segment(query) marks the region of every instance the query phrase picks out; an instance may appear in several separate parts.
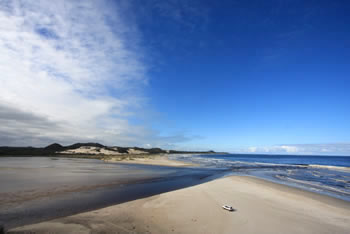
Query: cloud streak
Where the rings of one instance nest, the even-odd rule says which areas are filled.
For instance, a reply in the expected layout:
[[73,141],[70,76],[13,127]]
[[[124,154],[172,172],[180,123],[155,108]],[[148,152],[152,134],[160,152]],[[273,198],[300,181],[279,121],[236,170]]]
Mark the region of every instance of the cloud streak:
[[[106,144],[128,145],[133,144],[139,145],[143,143],[158,145],[168,140],[146,126],[130,124],[129,118],[142,114],[146,101],[141,91],[146,87],[148,66],[144,60],[142,50],[138,45],[139,35],[136,29],[121,16],[121,9],[116,5],[108,5],[103,1],[18,1],[0,1],[0,118],[0,145],[44,145],[53,141],[68,143],[76,141],[99,141]],[[183,141],[182,137],[173,137],[172,142]]]
[[247,149],[238,150],[238,152],[248,153],[271,154],[283,154],[306,155],[350,155],[350,143],[329,143],[327,144],[288,144],[282,145],[266,146],[262,146],[256,147],[254,146],[246,148]]

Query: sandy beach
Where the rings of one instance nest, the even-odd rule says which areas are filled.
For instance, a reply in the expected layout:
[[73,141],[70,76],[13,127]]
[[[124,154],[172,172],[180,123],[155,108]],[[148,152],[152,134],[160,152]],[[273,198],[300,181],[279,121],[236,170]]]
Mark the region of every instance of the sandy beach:
[[166,155],[153,155],[141,156],[136,155],[132,156],[128,157],[117,157],[119,156],[112,157],[108,157],[104,159],[103,160],[107,162],[115,162],[120,163],[135,164],[156,165],[162,166],[179,167],[189,167],[198,166],[198,165],[191,163],[169,159]]
[[[250,177],[232,176],[195,186],[121,204],[89,212],[13,229],[8,233],[349,233],[350,227],[350,203],[345,201],[289,187]],[[226,204],[230,205],[235,209],[234,213],[223,210],[221,206]]]

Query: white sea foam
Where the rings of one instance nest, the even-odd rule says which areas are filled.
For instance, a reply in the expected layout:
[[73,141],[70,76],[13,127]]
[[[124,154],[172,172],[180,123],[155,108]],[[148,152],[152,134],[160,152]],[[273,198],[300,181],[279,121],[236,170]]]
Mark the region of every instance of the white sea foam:
[[[309,189],[312,188],[316,188],[322,190],[328,190],[330,191],[339,193],[344,194],[350,195],[350,191],[345,190],[326,185],[319,182],[313,182],[302,180],[295,179],[293,178],[276,175],[276,177],[282,180],[286,180],[299,184],[307,185],[308,187]],[[310,187],[308,186],[312,186],[313,187]]]
[[322,165],[312,164],[307,166],[310,166],[308,167],[315,168],[326,169],[335,170],[339,171],[350,172],[350,167],[334,166],[326,165]]

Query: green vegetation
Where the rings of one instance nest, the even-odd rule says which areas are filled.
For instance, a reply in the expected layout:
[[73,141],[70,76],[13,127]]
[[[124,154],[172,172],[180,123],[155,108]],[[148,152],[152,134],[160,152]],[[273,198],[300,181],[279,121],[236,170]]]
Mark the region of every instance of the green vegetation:
[[[119,146],[110,147],[97,143],[78,143],[71,145],[67,146],[63,146],[57,143],[55,143],[45,147],[41,148],[31,147],[0,147],[0,156],[19,156],[23,157],[40,156],[53,156],[83,158],[91,158],[102,159],[109,156],[102,153],[100,153],[102,149],[110,151],[115,152],[117,156],[123,160],[123,158],[146,157],[151,155],[168,154],[213,154],[217,152],[211,151],[185,151],[165,150],[158,148],[150,148],[128,147],[117,147]],[[95,150],[100,154],[68,153],[63,151],[79,149],[81,147],[95,147]],[[138,154],[128,153],[131,149],[144,152],[145,153]]]

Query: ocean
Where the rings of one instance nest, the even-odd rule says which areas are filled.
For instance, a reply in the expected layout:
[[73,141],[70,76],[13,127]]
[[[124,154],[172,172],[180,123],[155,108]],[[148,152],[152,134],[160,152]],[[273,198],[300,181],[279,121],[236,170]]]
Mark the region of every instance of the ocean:
[[171,155],[172,159],[190,162],[198,164],[204,167],[226,169],[232,174],[254,176],[278,183],[284,184],[302,189],[327,195],[345,200],[350,201],[350,157],[344,156],[311,156],[289,155],[262,155],[236,154],[220,155],[209,154],[205,155]]

